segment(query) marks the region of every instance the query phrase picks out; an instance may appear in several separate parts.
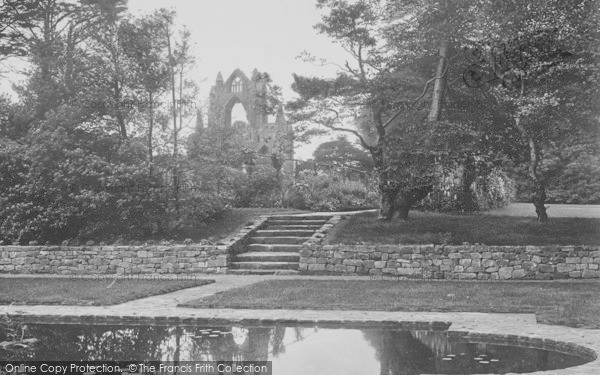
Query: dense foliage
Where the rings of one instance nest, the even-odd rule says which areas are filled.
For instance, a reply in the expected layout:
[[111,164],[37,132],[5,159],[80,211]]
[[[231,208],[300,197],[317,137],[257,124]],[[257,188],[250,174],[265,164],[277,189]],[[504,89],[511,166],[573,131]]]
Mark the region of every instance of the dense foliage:
[[189,53],[189,33],[184,30],[177,34],[173,30],[173,13],[163,10],[135,18],[127,13],[124,0],[67,2],[56,0],[40,0],[23,2],[4,2],[0,11],[3,16],[0,30],[10,30],[9,40],[2,39],[0,53],[3,60],[22,55],[30,66],[24,85],[18,88],[18,99],[12,102],[2,97],[0,104],[0,242],[21,244],[102,241],[110,242],[122,238],[186,238],[199,226],[222,213],[229,201],[210,184],[219,177],[206,177],[205,186],[198,184],[197,172],[202,166],[191,162],[179,151],[184,123],[192,121],[196,111],[191,106],[195,86],[185,76],[194,62]]
[[[480,211],[509,202],[516,190],[518,199],[534,202],[539,221],[547,220],[545,202],[600,203],[600,119],[599,10],[592,1],[577,0],[568,4],[558,0],[538,0],[495,2],[488,0],[431,1],[419,0],[317,0],[317,7],[324,15],[315,29],[347,50],[349,60],[331,77],[294,76],[293,90],[298,94],[286,107],[299,132],[292,134],[286,125],[267,154],[259,155],[238,125],[203,124],[202,109],[195,106],[197,87],[188,76],[194,66],[189,30],[174,30],[174,13],[163,9],[136,18],[128,13],[125,0],[4,0],[0,5],[0,63],[21,58],[28,66],[23,84],[16,88],[16,99],[0,97],[0,242],[20,244],[103,241],[121,238],[183,238],[230,207],[280,207],[332,211],[371,208],[379,204],[382,219],[405,218],[414,206],[435,210]],[[360,149],[345,137],[319,145],[312,160],[297,169],[294,178],[284,175],[284,165],[291,143],[314,134],[313,124],[357,138]],[[281,91],[266,73],[259,75],[268,89],[255,100],[265,114],[283,118]],[[186,127],[195,121],[197,129],[185,140]],[[326,63],[304,52],[303,59],[313,63]]]
[[[335,64],[339,69],[335,77],[295,77],[294,89],[300,98],[288,104],[299,124],[311,122],[331,130],[353,134],[372,157],[379,181],[381,218],[407,217],[409,209],[436,190],[453,190],[452,186],[443,186],[447,176],[459,173],[456,193],[450,193],[453,202],[438,202],[436,206],[470,211],[508,202],[511,189],[505,183],[502,171],[517,179],[519,192],[534,204],[539,221],[547,221],[544,203],[547,199],[568,202],[594,202],[592,188],[598,180],[593,167],[584,167],[581,162],[595,160],[593,144],[598,144],[598,31],[599,9],[591,2],[583,0],[568,4],[557,0],[510,1],[501,3],[484,0],[445,1],[318,0],[318,8],[323,11],[322,21],[314,27],[347,50],[348,58],[345,64]],[[305,52],[305,61],[327,63]],[[518,172],[526,169],[529,182],[524,185]]]
[[348,179],[346,173],[339,173],[328,170],[306,170],[298,173],[295,178],[282,181],[277,178],[270,167],[258,169],[254,174],[239,176],[235,190],[234,204],[240,207],[272,207],[291,208],[316,211],[346,211],[375,208],[377,204],[377,193],[375,187],[363,180]]

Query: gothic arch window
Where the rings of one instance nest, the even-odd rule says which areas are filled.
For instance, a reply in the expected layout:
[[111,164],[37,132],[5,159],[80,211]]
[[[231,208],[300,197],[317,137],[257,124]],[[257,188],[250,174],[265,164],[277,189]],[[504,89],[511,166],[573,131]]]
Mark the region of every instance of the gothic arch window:
[[242,90],[242,85],[243,83],[240,77],[236,77],[232,82],[231,87],[231,92],[241,92]]

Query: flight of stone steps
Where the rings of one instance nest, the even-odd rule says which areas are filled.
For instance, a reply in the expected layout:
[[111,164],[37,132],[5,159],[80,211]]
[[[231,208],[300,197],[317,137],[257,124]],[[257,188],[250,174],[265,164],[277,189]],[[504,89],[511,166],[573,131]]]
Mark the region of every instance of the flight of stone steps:
[[291,274],[298,273],[301,245],[306,241],[333,216],[318,215],[320,216],[273,216],[269,218],[264,226],[250,237],[246,246],[245,252],[238,254],[232,262],[228,273],[233,274]]

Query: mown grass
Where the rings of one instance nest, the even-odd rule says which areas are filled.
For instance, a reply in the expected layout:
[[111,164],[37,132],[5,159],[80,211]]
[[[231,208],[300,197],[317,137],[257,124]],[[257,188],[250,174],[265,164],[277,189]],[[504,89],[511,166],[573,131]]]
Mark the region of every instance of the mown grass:
[[600,218],[554,218],[543,224],[537,222],[534,217],[501,216],[480,214],[468,215],[415,212],[410,213],[409,220],[385,222],[376,220],[377,214],[372,212],[349,217],[330,233],[329,239],[330,243],[356,244],[446,244],[459,245],[464,243],[494,245],[600,245]]
[[202,299],[188,302],[182,305],[187,307],[206,308],[277,309],[369,310],[394,311],[515,313],[535,313],[539,322],[549,324],[598,329],[600,328],[600,282],[556,282],[552,283],[526,282],[395,281],[385,280],[272,280],[222,292]]
[[75,305],[112,305],[122,303],[136,299],[172,292],[183,289],[213,283],[213,280],[160,280],[112,279],[108,278],[96,279],[35,278],[19,277],[17,278],[0,278],[0,304],[6,304]]
[[190,235],[192,240],[197,242],[203,239],[211,239],[218,240],[237,232],[241,228],[253,220],[263,215],[278,215],[289,214],[306,213],[307,211],[292,209],[268,208],[234,208],[225,212],[222,216],[214,220],[207,222],[200,226]]
[[69,245],[76,246],[85,244],[92,245],[110,244],[119,245],[129,245],[178,244],[187,243],[191,240],[194,243],[198,243],[204,240],[208,240],[212,242],[216,242],[233,234],[246,225],[263,215],[274,215],[297,214],[309,212],[307,211],[292,209],[270,208],[234,208],[225,211],[218,217],[200,224],[188,231],[171,236],[162,234],[143,238],[136,238],[118,237],[108,238],[104,237],[89,241],[82,242],[76,241]]

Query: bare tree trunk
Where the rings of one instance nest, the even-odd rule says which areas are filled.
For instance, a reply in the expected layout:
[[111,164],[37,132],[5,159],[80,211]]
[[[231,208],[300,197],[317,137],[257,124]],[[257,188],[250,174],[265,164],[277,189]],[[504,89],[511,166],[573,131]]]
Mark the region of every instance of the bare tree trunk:
[[476,207],[475,201],[473,196],[473,192],[471,186],[474,182],[477,176],[477,172],[473,156],[469,154],[466,159],[463,166],[463,172],[461,177],[460,198],[460,206],[462,210],[466,212],[470,212],[475,211]]
[[446,39],[441,42],[438,52],[439,59],[436,71],[436,77],[442,77],[436,80],[435,79],[431,105],[428,117],[428,121],[439,121],[443,107],[447,80],[447,58],[449,46],[449,41]]
[[[400,216],[398,208],[396,204],[398,193],[398,188],[392,182],[388,181],[380,176],[380,182],[379,187],[381,199],[380,204],[380,208],[379,219],[385,221],[389,221],[394,219]],[[409,214],[407,212],[406,216]]]
[[411,190],[403,191],[399,192],[396,201],[397,217],[403,220],[407,220],[410,209],[418,202],[425,198],[433,189],[433,185],[422,186],[409,189]]
[[534,188],[533,203],[535,207],[538,221],[543,223],[548,221],[547,208],[545,204],[547,198],[545,186],[542,182],[536,181],[536,184]]
[[532,197],[532,202],[534,205],[537,216],[537,220],[540,222],[547,222],[548,220],[545,203],[547,198],[545,184],[543,177],[540,174],[538,170],[539,158],[537,145],[534,139],[524,127],[521,123],[521,120],[518,116],[515,120],[516,126],[526,140],[529,150],[530,159],[528,169],[528,174],[534,185],[534,189]]
[[378,186],[381,198],[380,205],[379,220],[388,221],[398,218],[404,220],[408,219],[410,209],[418,202],[426,197],[433,189],[432,185],[409,188],[404,187],[397,182],[391,179],[387,170],[384,165],[383,150],[383,144],[381,141],[378,146],[369,150],[374,161],[375,166],[375,170],[378,176]]
[[147,143],[148,141],[148,155],[150,175],[152,175],[153,165],[152,167],[153,159],[153,141],[152,136],[153,138],[154,116],[154,98],[152,93],[149,93],[150,108],[149,109],[149,119],[148,138]]
[[[122,82],[120,82],[121,74],[121,66],[119,56],[119,43],[115,40],[111,40],[111,44],[110,46],[115,72],[114,70],[113,83],[113,99],[115,102],[116,113],[115,113],[120,132],[122,139],[127,139],[127,131],[124,118],[122,112],[121,108],[122,104]],[[116,34],[116,29],[112,32]],[[115,38],[113,33],[113,38]]]
[[177,113],[176,90],[175,75],[173,63],[174,64],[172,52],[170,34],[169,26],[167,24],[167,44],[169,60],[170,73],[171,83],[172,99],[173,131],[173,165],[172,172],[175,206],[176,213],[179,211],[179,192],[178,169],[177,163],[178,161],[178,128]]
[[398,191],[396,186],[389,179],[388,173],[384,166],[383,151],[383,146],[380,141],[377,147],[369,150],[374,161],[375,169],[378,179],[378,187],[380,195],[380,203],[379,220],[390,221],[396,216],[396,198]]
[[[538,172],[539,158],[539,151],[535,140],[523,125],[520,116],[515,116],[515,125],[528,145],[529,151],[529,159],[528,174],[534,185],[534,189],[532,197],[532,202],[534,205],[537,216],[537,221],[543,223],[548,221],[547,208],[545,205],[547,198],[544,177]],[[525,86],[524,79],[521,78],[521,96],[524,96]]]
[[534,139],[529,134],[528,138],[528,142],[530,153],[530,159],[528,172],[530,177],[534,183],[534,190],[532,199],[537,216],[537,220],[540,222],[547,222],[548,220],[545,204],[547,198],[545,186],[543,179],[538,172],[538,168],[539,160],[537,146]]
[[408,189],[404,189],[397,183],[388,179],[387,173],[379,170],[379,189],[381,198],[380,207],[379,220],[388,221],[395,219],[407,220],[409,215],[410,209],[418,202],[423,199],[431,192],[433,187],[430,185]]
[[76,37],[74,31],[74,27],[72,24],[69,28],[67,36],[66,45],[65,71],[64,78],[65,85],[70,96],[74,92],[73,88],[74,74],[74,65],[73,67],[74,59],[75,41]]

